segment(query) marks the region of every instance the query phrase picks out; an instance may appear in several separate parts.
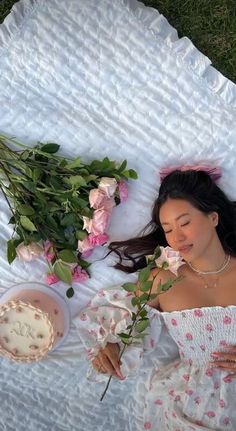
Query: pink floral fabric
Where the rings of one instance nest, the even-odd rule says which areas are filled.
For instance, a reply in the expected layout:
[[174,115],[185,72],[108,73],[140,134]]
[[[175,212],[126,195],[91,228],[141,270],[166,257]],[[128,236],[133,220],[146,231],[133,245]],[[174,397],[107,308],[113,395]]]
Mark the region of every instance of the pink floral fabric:
[[221,369],[211,368],[207,363],[212,360],[211,354],[215,351],[224,351],[224,346],[228,344],[236,345],[236,305],[225,307],[205,307],[173,312],[165,312],[161,314],[171,336],[178,345],[180,358],[167,365],[152,371],[146,386],[146,391],[144,411],[143,429],[179,431],[201,430],[236,431],[236,417],[234,400],[236,389],[236,379],[226,376],[230,373]]
[[[209,430],[224,431],[236,431],[235,395],[236,391],[236,379],[227,376],[230,372],[210,367],[207,363],[212,360],[211,353],[225,350],[225,346],[231,344],[236,346],[236,306],[232,305],[227,307],[205,307],[164,313],[147,306],[150,320],[150,324],[143,344],[138,347],[128,347],[127,358],[122,358],[123,366],[122,373],[128,377],[136,369],[136,394],[137,406],[132,406],[131,410],[138,421],[132,430],[168,431],[205,431]],[[95,357],[100,347],[104,347],[107,342],[119,342],[117,334],[125,329],[130,320],[133,309],[131,302],[132,295],[120,288],[115,289],[104,289],[98,292],[87,307],[80,313],[80,334],[90,360]],[[96,381],[107,381],[107,376],[100,374]],[[121,385],[126,385],[124,380]]]

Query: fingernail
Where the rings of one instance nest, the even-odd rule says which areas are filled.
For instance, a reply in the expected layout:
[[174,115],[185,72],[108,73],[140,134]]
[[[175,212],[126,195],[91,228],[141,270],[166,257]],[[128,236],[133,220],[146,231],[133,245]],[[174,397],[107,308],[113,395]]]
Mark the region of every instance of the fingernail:
[[212,355],[210,356],[215,357],[217,357],[221,354],[214,352],[210,354]]
[[119,369],[116,369],[116,372],[119,377],[123,380],[125,377],[124,377]]

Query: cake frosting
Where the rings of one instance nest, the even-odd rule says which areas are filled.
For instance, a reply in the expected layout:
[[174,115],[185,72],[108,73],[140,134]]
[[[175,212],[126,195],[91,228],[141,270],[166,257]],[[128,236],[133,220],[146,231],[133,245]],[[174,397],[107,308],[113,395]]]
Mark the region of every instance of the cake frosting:
[[6,356],[10,359],[20,362],[28,362],[37,361],[46,356],[56,343],[64,334],[64,315],[62,310],[56,300],[51,296],[36,289],[24,289],[16,293],[6,303],[0,306],[0,355]]
[[54,339],[54,330],[51,322],[48,317],[47,313],[43,312],[42,310],[20,300],[6,302],[8,303],[0,307],[0,353],[16,361],[30,362],[38,360],[45,356],[52,347]]

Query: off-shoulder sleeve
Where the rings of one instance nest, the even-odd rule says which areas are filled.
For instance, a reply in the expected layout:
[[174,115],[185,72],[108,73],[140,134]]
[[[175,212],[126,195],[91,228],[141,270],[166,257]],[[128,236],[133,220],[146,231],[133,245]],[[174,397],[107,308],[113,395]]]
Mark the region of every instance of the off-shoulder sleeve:
[[[104,348],[107,343],[118,343],[122,349],[123,344],[120,340],[118,334],[125,331],[128,325],[132,323],[132,312],[137,312],[137,309],[132,305],[131,300],[134,296],[133,293],[126,292],[120,285],[115,287],[98,291],[86,308],[80,312],[78,325],[79,335],[87,353],[88,360],[91,361],[95,358],[100,348]],[[121,371],[126,376],[135,373],[140,366],[144,351],[148,349],[154,349],[157,343],[161,330],[161,322],[158,314],[151,313],[149,306],[148,311],[150,322],[150,326],[146,331],[148,335],[136,345],[132,344],[126,347],[125,351],[122,357],[122,362]]]

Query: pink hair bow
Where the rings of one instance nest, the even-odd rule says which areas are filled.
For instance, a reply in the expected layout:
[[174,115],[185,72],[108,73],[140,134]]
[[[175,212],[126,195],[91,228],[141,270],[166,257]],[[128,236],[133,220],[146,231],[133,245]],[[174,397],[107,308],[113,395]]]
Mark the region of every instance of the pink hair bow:
[[208,165],[186,165],[182,166],[178,166],[169,168],[170,167],[162,168],[160,171],[160,175],[161,183],[165,177],[176,170],[185,171],[192,170],[199,171],[203,171],[209,174],[209,175],[214,182],[216,182],[221,178],[222,174],[221,168]]

